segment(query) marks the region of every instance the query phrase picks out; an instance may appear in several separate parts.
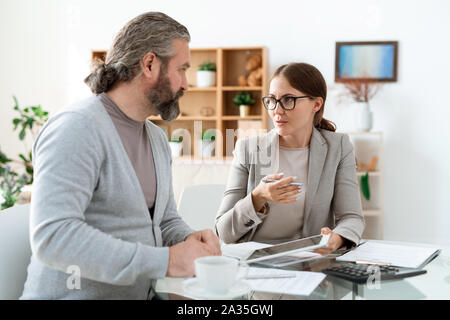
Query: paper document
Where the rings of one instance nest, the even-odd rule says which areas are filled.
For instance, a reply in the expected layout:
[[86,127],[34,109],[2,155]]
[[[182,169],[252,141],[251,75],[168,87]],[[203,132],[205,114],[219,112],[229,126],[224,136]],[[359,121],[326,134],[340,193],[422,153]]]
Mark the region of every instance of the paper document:
[[436,248],[393,244],[368,241],[367,242],[359,246],[353,250],[337,258],[336,261],[348,261],[352,262],[359,261],[365,261],[389,263],[395,266],[413,268],[418,268],[440,249]]
[[[322,273],[301,271],[292,271],[269,268],[258,268],[250,267],[247,276],[264,275],[292,274],[296,277],[288,278],[251,279],[244,279],[243,281],[249,285],[254,291],[263,292],[308,296],[313,292],[318,285],[322,282],[326,275]],[[246,270],[241,270],[242,274]]]
[[237,259],[243,260],[247,259],[255,250],[263,248],[273,246],[270,244],[268,244],[250,241],[251,242],[247,242],[235,244],[228,244],[222,245],[221,249],[222,251],[222,255],[230,257],[239,258]]

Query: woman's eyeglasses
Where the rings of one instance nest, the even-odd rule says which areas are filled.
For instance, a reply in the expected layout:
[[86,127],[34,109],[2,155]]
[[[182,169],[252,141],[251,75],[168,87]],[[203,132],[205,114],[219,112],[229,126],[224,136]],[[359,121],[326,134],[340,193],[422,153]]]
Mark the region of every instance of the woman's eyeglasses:
[[290,96],[282,97],[281,99],[277,99],[273,97],[269,96],[266,96],[262,98],[262,100],[264,107],[268,110],[272,110],[276,109],[277,103],[280,103],[280,106],[285,110],[292,110],[295,108],[296,102],[297,99],[312,98],[311,96],[297,96],[299,97]]

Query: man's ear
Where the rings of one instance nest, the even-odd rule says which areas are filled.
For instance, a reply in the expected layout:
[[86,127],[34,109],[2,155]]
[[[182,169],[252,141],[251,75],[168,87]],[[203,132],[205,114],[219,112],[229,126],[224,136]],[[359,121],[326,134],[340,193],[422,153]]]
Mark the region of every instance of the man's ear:
[[142,61],[142,74],[145,78],[150,79],[157,79],[158,77],[159,72],[160,68],[160,63],[158,58],[157,60],[156,54],[152,52],[149,52],[143,56]]

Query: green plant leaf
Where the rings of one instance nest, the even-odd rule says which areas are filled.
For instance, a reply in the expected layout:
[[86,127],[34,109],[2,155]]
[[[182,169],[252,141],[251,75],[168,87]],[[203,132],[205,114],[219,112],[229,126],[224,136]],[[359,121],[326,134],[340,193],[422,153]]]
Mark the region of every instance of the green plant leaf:
[[15,103],[15,106],[12,108],[15,110],[19,110],[19,107],[17,98],[13,95],[13,99]]
[[22,128],[22,129],[19,134],[19,138],[20,140],[24,140],[26,132],[25,134],[25,128]]
[[198,67],[199,72],[200,71],[216,71],[216,64],[212,62],[206,62],[202,64]]
[[173,142],[180,143],[183,141],[183,137],[181,136],[177,137],[171,137],[169,138],[169,142]]
[[360,181],[361,191],[366,200],[370,200],[370,195],[369,178],[369,174],[367,173],[361,177]]
[[205,130],[202,135],[202,140],[209,141],[214,141],[215,139],[215,135],[216,135],[214,130]]
[[19,154],[19,156],[24,162],[28,162],[28,161],[24,155],[23,154]]
[[33,127],[34,122],[36,121],[35,119],[31,117],[27,117],[26,124],[30,129],[30,131]]
[[27,165],[26,170],[26,171],[31,177],[29,178],[32,178],[34,173],[34,171],[32,167],[28,167]]
[[250,93],[243,91],[245,92],[241,92],[234,97],[233,102],[237,105],[252,105],[256,102],[255,101],[250,94]]
[[13,121],[14,129],[12,130],[16,130],[18,125],[19,125],[21,121],[22,120],[18,118],[14,118]]
[[12,160],[7,157],[6,154],[4,154],[0,149],[0,163],[6,164],[7,163],[11,162]]

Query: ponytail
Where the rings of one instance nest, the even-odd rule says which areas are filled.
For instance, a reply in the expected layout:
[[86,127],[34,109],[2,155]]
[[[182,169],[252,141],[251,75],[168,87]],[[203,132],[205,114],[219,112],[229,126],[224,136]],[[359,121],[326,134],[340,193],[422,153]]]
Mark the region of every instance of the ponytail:
[[314,127],[317,127],[315,128],[322,129],[335,132],[336,130],[336,125],[331,121],[324,118],[322,118],[319,123],[319,124]]
[[118,78],[116,70],[106,65],[103,61],[99,60],[95,60],[93,64],[93,71],[86,77],[84,81],[88,86],[94,94],[99,94],[107,91],[111,88]]
[[335,132],[336,130],[336,125],[331,121],[324,118],[323,119],[324,107],[324,103],[319,110],[315,113],[313,123],[314,127],[319,128],[317,129],[322,129]]

